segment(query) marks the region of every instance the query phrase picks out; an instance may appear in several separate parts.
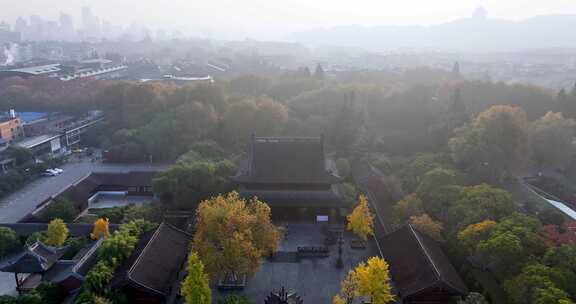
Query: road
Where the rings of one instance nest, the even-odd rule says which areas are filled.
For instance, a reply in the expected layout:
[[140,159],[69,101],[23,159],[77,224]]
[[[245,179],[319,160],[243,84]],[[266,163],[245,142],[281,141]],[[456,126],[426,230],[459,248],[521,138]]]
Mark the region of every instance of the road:
[[168,165],[132,164],[111,164],[84,162],[67,163],[61,168],[65,171],[58,176],[50,177],[42,177],[27,185],[23,188],[8,196],[0,201],[0,223],[9,223],[16,222],[35,209],[37,205],[44,201],[47,198],[59,192],[78,180],[92,172],[111,172],[134,171],[157,170],[165,169]]
[[[0,202],[0,223],[14,223],[18,221],[36,208],[36,206],[52,195],[56,194],[68,186],[92,172],[112,172],[133,171],[162,170],[168,167],[168,165],[132,164],[111,164],[95,163],[88,161],[76,161],[65,164],[61,167],[64,171],[61,175],[50,177],[42,177],[29,184],[12,194],[4,198]],[[13,274],[0,272],[0,295],[7,294],[16,294]]]

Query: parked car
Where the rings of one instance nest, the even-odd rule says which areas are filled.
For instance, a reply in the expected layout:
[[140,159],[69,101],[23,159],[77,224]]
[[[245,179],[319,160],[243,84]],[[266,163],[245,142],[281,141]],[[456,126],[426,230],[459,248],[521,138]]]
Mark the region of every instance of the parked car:
[[52,169],[47,169],[40,175],[45,176],[56,176],[60,174],[60,172],[55,171]]
[[44,176],[56,176],[64,172],[64,170],[59,168],[48,168],[50,169],[46,169],[42,174]]

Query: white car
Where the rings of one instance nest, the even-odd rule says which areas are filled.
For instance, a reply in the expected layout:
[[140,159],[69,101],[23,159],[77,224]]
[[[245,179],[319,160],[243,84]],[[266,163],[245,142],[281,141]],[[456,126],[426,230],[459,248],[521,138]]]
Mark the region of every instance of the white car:
[[47,169],[41,174],[44,176],[56,176],[60,174],[59,172],[55,171],[52,169]]
[[63,173],[64,171],[63,169],[57,168],[54,168],[50,169],[58,173],[59,174]]

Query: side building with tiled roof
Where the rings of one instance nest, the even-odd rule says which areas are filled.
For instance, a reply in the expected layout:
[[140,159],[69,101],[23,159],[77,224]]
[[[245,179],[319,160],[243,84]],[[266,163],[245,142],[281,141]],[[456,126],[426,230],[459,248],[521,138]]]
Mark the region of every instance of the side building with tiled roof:
[[164,303],[177,297],[180,291],[180,285],[192,238],[189,234],[163,222],[157,229],[143,236],[138,245],[128,260],[117,270],[110,286],[115,289],[121,289],[127,296],[130,303]]
[[449,260],[445,255],[437,242],[426,235],[419,232],[411,225],[407,225],[387,235],[378,237],[378,241],[385,259],[389,262],[392,279],[402,303],[416,304],[420,303],[433,304],[450,303],[451,298],[467,295],[468,291],[466,286]]

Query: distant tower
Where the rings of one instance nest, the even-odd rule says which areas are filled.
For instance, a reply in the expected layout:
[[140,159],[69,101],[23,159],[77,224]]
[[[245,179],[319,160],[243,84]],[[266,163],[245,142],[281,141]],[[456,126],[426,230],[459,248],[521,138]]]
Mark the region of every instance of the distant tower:
[[478,20],[486,20],[488,17],[488,12],[484,7],[480,6],[476,8],[473,13],[472,18]]
[[453,66],[452,72],[453,76],[458,77],[461,75],[460,66],[459,62],[457,61],[456,61]]

